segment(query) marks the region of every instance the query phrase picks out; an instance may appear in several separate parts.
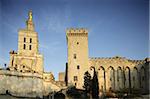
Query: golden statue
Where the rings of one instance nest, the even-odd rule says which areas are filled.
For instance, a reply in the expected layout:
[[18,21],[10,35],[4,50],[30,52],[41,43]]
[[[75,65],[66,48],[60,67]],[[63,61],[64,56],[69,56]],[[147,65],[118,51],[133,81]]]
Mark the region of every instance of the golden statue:
[[28,15],[29,17],[29,19],[27,20],[32,21],[32,11],[30,10]]

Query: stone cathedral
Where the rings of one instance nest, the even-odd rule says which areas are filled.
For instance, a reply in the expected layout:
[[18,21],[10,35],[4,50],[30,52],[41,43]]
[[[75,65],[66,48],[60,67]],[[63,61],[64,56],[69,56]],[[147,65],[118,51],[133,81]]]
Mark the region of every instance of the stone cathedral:
[[84,73],[87,71],[93,75],[93,69],[94,67],[96,71],[98,76],[99,90],[99,92],[119,92],[123,91],[127,92],[132,91],[137,92],[141,92],[145,93],[149,91],[149,86],[148,88],[149,82],[149,58],[145,58],[144,60],[134,60],[128,59],[124,57],[117,56],[105,58],[93,57],[89,57],[88,52],[88,33],[87,29],[77,29],[71,28],[66,31],[66,35],[68,48],[68,61],[66,71],[67,82],[74,85],[79,89],[83,89],[84,77]]

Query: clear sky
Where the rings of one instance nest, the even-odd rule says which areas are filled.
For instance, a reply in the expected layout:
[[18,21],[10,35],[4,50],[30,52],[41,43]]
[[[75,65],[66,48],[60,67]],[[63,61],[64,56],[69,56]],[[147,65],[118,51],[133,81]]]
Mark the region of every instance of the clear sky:
[[21,28],[25,28],[25,22],[27,19],[28,11],[31,10],[33,11],[33,18],[35,25],[35,29],[38,33],[39,39],[39,45],[40,51],[44,56],[44,65],[45,71],[52,71],[57,79],[58,72],[65,71],[65,64],[67,61],[67,53],[66,32],[65,34],[66,29],[71,27],[78,28],[82,27],[89,29],[89,57],[112,57],[117,55],[119,56],[126,57],[132,59],[143,59],[148,57],[149,35],[149,0],[0,0],[0,64],[2,67],[4,63],[9,63],[9,52],[11,49],[17,51],[18,39],[18,30]]

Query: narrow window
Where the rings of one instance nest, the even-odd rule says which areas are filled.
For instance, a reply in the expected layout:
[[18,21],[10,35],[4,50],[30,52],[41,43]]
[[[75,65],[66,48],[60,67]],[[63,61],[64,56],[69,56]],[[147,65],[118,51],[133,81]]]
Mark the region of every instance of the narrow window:
[[75,87],[77,85],[75,82]]
[[26,49],[26,45],[24,43],[23,49]]
[[24,38],[24,42],[26,42],[26,38]]
[[77,69],[80,69],[80,67],[81,66],[77,65]]
[[74,81],[78,81],[78,80],[77,76],[74,76]]
[[29,44],[29,50],[33,49],[32,48],[31,44],[30,46]]
[[74,54],[74,59],[76,59],[76,54]]
[[32,43],[32,38],[30,38],[30,43]]

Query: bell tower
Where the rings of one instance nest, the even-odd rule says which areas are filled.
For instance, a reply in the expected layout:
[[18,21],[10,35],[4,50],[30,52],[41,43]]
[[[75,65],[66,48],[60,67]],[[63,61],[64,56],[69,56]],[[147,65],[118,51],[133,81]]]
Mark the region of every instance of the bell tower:
[[70,28],[72,29],[68,29],[66,34],[67,36],[68,53],[68,78],[67,76],[68,80],[68,83],[70,83],[76,86],[77,88],[82,89],[83,89],[84,75],[85,71],[88,70],[88,32],[87,30],[82,28],[78,29],[76,29]]
[[38,41],[38,34],[39,33],[35,32],[33,20],[33,16],[31,15],[33,15],[32,11],[29,11],[28,16],[28,18],[26,22],[26,28],[24,29],[19,29],[18,38],[18,51],[16,52],[12,51],[11,53],[10,51],[10,61],[9,65],[13,71],[13,69],[15,69],[21,72],[37,72],[42,74],[43,72],[43,55],[39,53],[38,46],[39,42]]
[[38,37],[37,33],[34,31],[34,24],[33,22],[32,11],[29,11],[28,16],[28,20],[26,22],[26,29],[21,29],[19,30],[18,45],[18,53],[21,54],[27,55],[31,56],[29,55],[34,55],[38,53]]

